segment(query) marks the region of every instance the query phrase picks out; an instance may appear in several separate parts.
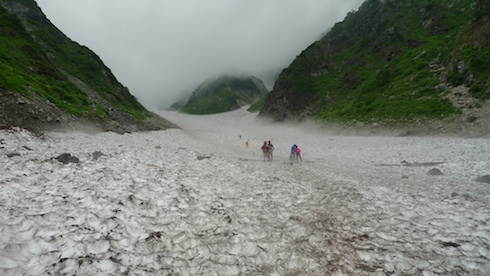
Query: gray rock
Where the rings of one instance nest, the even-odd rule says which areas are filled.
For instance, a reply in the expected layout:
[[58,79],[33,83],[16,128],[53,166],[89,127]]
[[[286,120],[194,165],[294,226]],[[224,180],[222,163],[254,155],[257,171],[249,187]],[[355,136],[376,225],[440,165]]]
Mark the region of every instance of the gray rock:
[[106,155],[99,151],[95,151],[97,152],[93,152],[92,155],[93,159],[91,160],[95,161],[98,160],[99,157],[104,156]]
[[70,155],[72,154],[66,153],[64,153],[55,158],[55,159],[64,164],[73,163],[80,163],[80,161],[77,157]]
[[210,156],[206,156],[202,155],[204,156],[197,156],[197,160],[200,160],[209,159],[212,157]]
[[443,174],[439,169],[435,168],[432,169],[427,172],[427,175],[437,176],[439,175],[443,175]]
[[490,175],[483,175],[485,176],[481,176],[475,179],[475,181],[479,182],[486,183],[490,184]]
[[435,90],[442,91],[446,89],[447,85],[444,83],[443,83],[436,85],[434,88]]
[[475,116],[471,116],[467,117],[466,121],[469,123],[471,123],[477,120],[478,118]]
[[9,158],[16,156],[21,156],[19,152],[11,151],[7,151],[9,150],[3,152],[3,154],[4,154]]
[[460,247],[460,244],[453,242],[441,242],[442,246],[445,247]]

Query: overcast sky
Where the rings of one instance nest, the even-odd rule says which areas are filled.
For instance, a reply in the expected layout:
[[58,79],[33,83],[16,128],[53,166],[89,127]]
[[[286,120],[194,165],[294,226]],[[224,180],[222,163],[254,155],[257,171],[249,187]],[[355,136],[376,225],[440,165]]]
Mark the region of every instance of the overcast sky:
[[93,50],[111,70],[122,84],[148,108],[171,104],[184,94],[189,93],[205,79],[225,73],[247,73],[262,77],[266,73],[277,71],[288,66],[290,62],[336,22],[341,22],[349,11],[356,11],[364,0],[35,0],[50,21],[71,39]]

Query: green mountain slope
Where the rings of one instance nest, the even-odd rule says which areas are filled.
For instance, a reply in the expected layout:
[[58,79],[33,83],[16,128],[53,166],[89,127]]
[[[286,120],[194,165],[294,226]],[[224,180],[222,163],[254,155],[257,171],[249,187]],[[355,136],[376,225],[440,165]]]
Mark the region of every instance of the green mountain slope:
[[195,89],[187,103],[181,108],[181,112],[193,114],[211,114],[225,112],[238,109],[242,106],[251,104],[255,102],[265,95],[268,91],[262,81],[254,77],[221,76],[221,77],[214,79],[210,79],[201,84]]
[[[165,128],[165,122],[159,126],[153,125],[145,125],[144,120],[157,119],[155,115],[147,111],[114,76],[95,53],[89,49],[74,42],[68,38],[49,22],[33,0],[0,0],[0,88],[3,97],[11,100],[3,102],[3,109],[15,109],[15,101],[21,98],[25,98],[24,102],[30,102],[29,111],[16,114],[24,119],[20,121],[8,116],[9,114],[0,113],[0,125],[18,125],[26,127],[31,127],[39,123],[49,123],[41,118],[36,122],[28,119],[37,109],[43,110],[47,107],[38,105],[44,99],[59,110],[58,114],[65,114],[66,121],[83,121],[87,123],[95,123],[106,130],[111,125],[118,124],[123,132],[126,124],[135,125],[129,129],[154,129]],[[36,117],[45,116],[38,113]]]
[[368,0],[355,12],[349,13],[343,22],[336,24],[327,35],[304,51],[281,74],[260,112],[260,116],[268,116],[280,120],[295,118],[313,117],[330,122],[388,122],[411,121],[421,119],[439,119],[458,115],[462,112],[461,108],[451,100],[452,87],[464,87],[468,92],[467,97],[474,99],[472,108],[478,108],[490,98],[490,57],[489,0]]

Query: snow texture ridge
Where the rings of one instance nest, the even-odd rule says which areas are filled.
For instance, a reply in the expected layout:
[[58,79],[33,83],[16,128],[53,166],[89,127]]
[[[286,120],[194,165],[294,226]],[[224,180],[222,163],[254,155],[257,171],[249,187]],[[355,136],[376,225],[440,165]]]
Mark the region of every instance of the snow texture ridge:
[[[121,135],[109,132],[92,135],[80,133],[47,133],[41,137],[19,129],[0,130],[0,275],[40,275],[53,274],[86,275],[435,275],[489,275],[490,268],[490,184],[474,181],[478,177],[490,174],[490,142],[486,138],[355,136],[327,135],[290,126],[265,126],[242,109],[229,114],[196,116],[173,113],[164,115],[183,128]],[[260,147],[264,140],[271,140],[275,147],[274,162],[262,162]],[[289,161],[289,148],[295,142],[302,150],[303,162]],[[66,152],[79,159],[79,163],[62,163],[55,158]],[[443,175],[427,175],[432,168],[438,168]]]

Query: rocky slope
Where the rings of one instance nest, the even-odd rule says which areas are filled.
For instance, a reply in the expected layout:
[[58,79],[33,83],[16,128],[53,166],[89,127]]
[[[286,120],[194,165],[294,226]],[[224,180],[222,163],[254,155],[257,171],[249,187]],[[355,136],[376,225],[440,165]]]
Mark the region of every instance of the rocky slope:
[[441,130],[455,132],[490,133],[489,110],[490,88],[490,39],[488,35],[490,28],[490,1],[484,0],[403,1],[385,0],[368,0],[355,12],[349,13],[343,22],[338,23],[321,40],[314,43],[299,55],[280,75],[260,112],[260,116],[270,117],[276,120],[301,120],[307,118],[314,118],[324,122],[348,125],[377,126],[398,126],[426,129],[436,132]]
[[0,128],[16,126],[36,131],[51,129],[77,129],[83,126],[95,130],[108,130],[121,133],[144,130],[153,130],[171,128],[176,126],[144,108],[116,78],[95,53],[69,39],[48,20],[33,0],[0,0],[0,84]]

